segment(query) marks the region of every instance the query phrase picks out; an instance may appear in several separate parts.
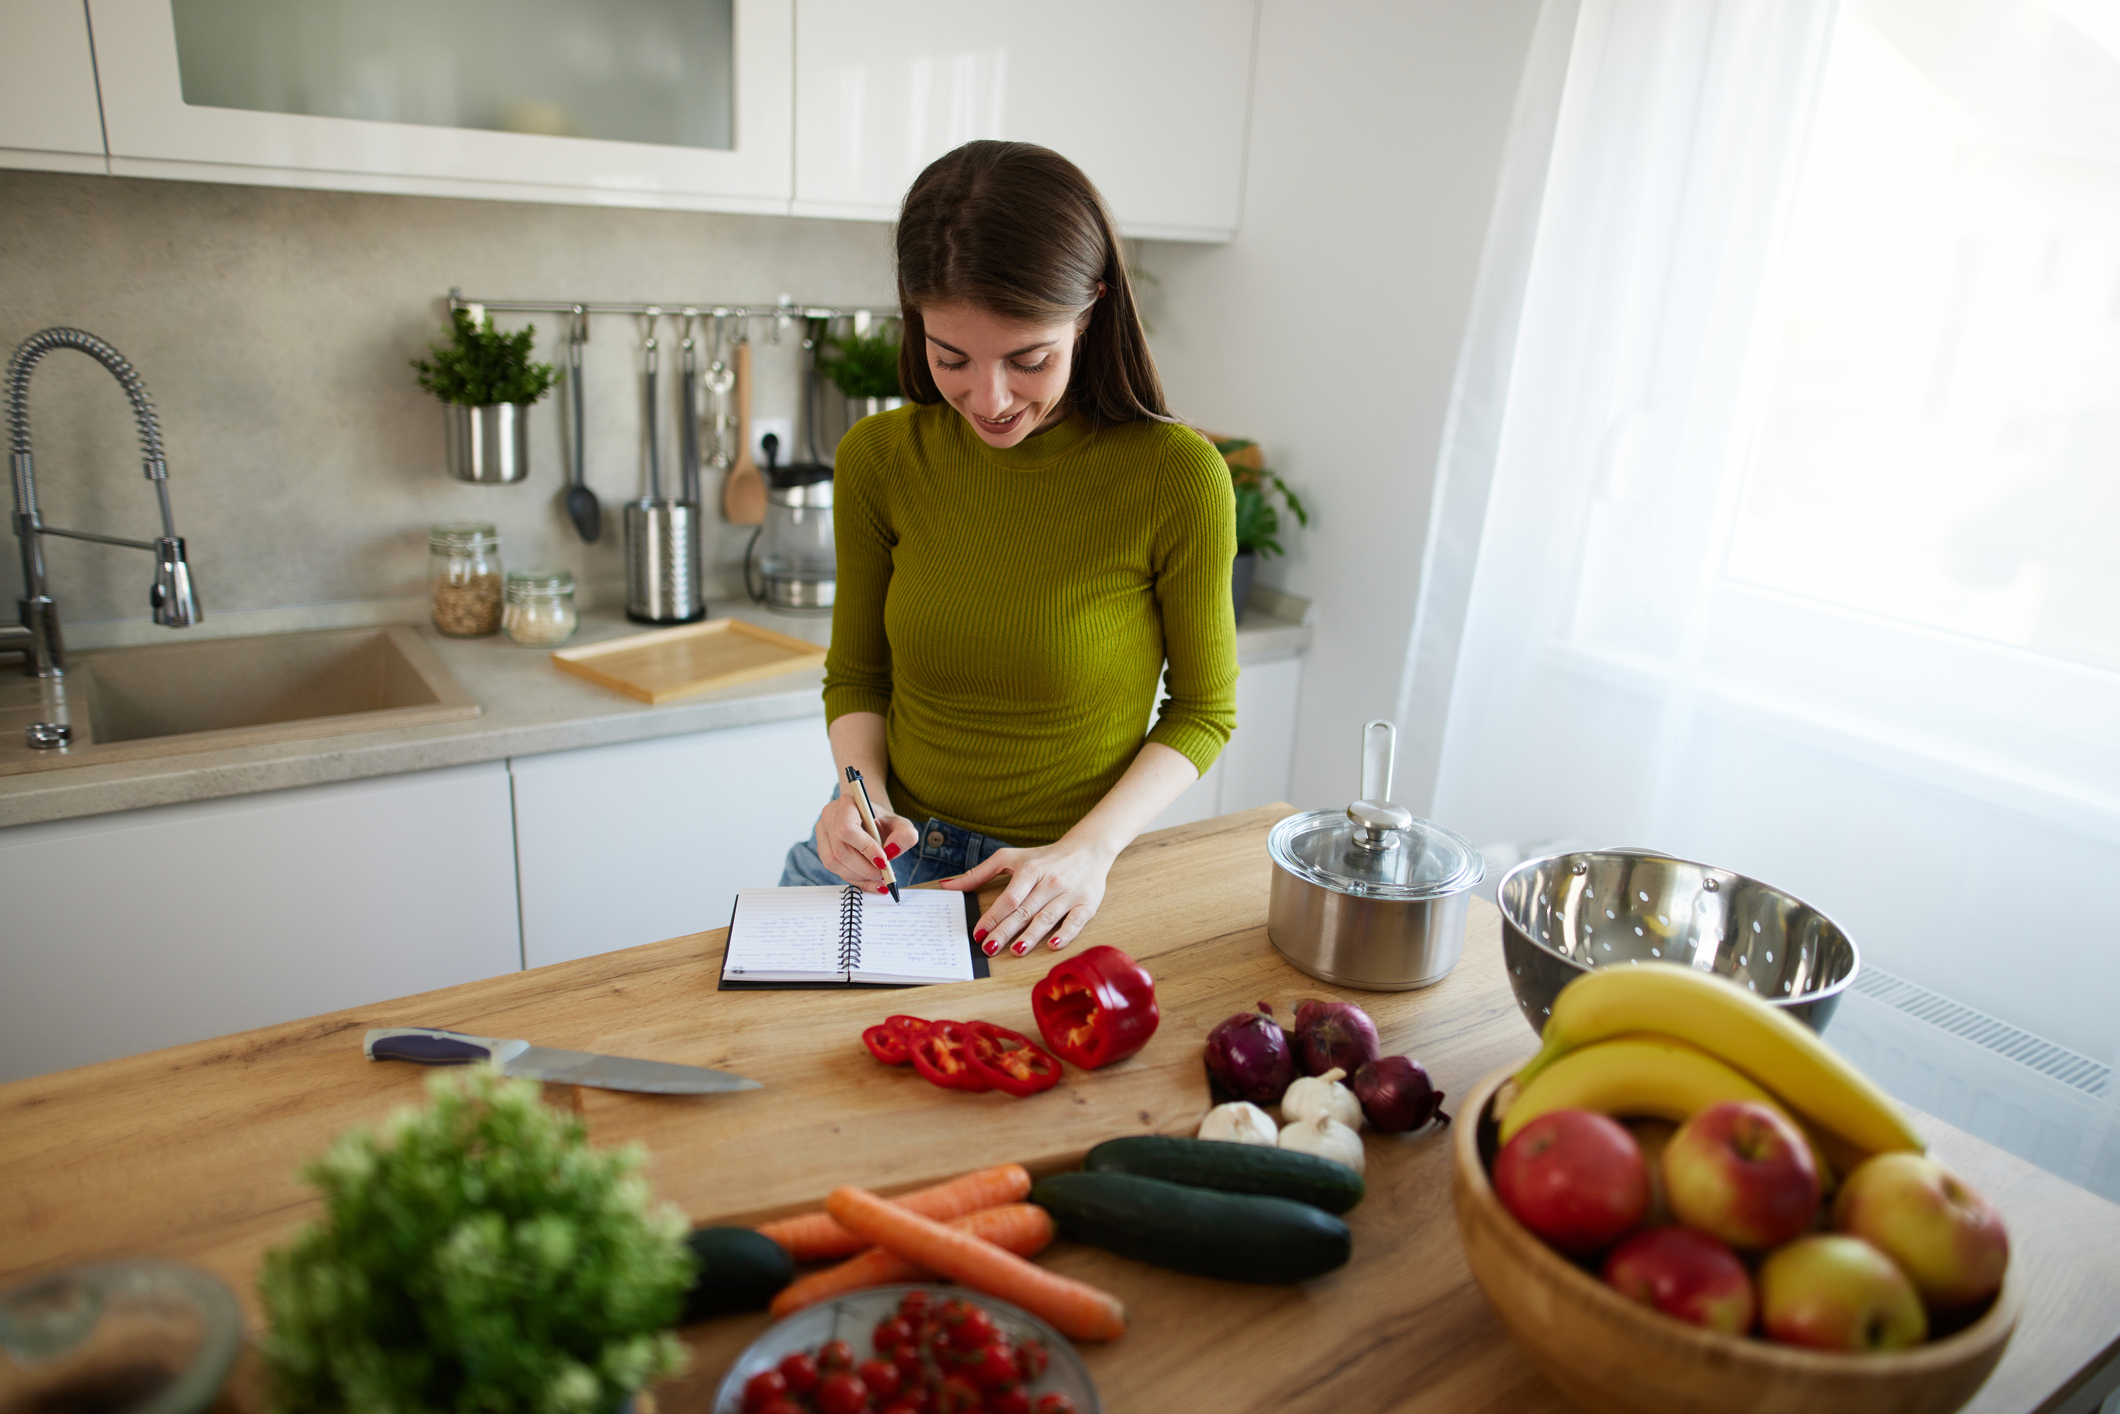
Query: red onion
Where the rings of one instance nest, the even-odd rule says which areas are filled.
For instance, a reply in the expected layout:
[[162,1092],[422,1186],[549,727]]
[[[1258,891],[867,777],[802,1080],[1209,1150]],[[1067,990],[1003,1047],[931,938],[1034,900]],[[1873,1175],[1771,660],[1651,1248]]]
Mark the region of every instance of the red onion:
[[1257,1012],[1234,1015],[1210,1031],[1206,1045],[1206,1064],[1214,1079],[1239,1099],[1262,1105],[1277,1103],[1295,1076],[1294,1060],[1284,1030],[1272,1019],[1270,1006],[1262,1001]]
[[1434,1118],[1447,1125],[1451,1118],[1440,1109],[1445,1093],[1435,1089],[1422,1065],[1405,1056],[1391,1056],[1365,1063],[1353,1074],[1350,1085],[1371,1127],[1383,1132],[1406,1132],[1419,1128]]
[[1353,1003],[1306,999],[1297,1005],[1295,1037],[1297,1059],[1305,1074],[1320,1075],[1336,1066],[1351,1076],[1364,1064],[1376,1060],[1380,1053],[1377,1031],[1371,1018]]

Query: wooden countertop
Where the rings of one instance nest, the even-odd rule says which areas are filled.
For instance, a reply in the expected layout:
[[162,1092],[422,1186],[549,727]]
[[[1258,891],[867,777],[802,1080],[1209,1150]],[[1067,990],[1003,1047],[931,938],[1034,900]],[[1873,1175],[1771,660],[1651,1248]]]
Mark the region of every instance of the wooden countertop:
[[[1535,1044],[1505,985],[1495,910],[1475,904],[1462,963],[1439,985],[1413,993],[1342,993],[1295,972],[1267,944],[1267,828],[1287,810],[1270,807],[1145,836],[1114,865],[1104,910],[1079,943],[1119,945],[1156,974],[1163,1024],[1140,1056],[1027,1101],[943,1092],[868,1059],[856,1034],[892,1010],[981,1018],[1032,1031],[1027,989],[1053,958],[997,959],[991,979],[930,992],[716,992],[720,930],[428,994],[0,1086],[0,1287],[41,1269],[128,1253],[187,1260],[220,1274],[246,1298],[259,1256],[317,1209],[293,1172],[341,1130],[421,1098],[422,1071],[360,1059],[361,1032],[372,1025],[427,1025],[736,1070],[765,1082],[760,1091],[693,1100],[576,1092],[596,1143],[645,1142],[655,1190],[700,1221],[747,1219],[812,1204],[839,1182],[900,1190],[992,1162],[1020,1161],[1039,1171],[1071,1166],[1094,1142],[1130,1132],[1190,1133],[1208,1103],[1200,1046],[1214,1023],[1265,998],[1286,1018],[1300,996],[1355,998],[1376,1018],[1385,1050],[1420,1058],[1455,1103],[1484,1074],[1524,1058]],[[1518,1355],[1469,1277],[1452,1217],[1447,1136],[1369,1137],[1368,1199],[1349,1216],[1356,1255],[1346,1269],[1299,1288],[1255,1288],[1180,1276],[1063,1243],[1043,1261],[1120,1294],[1134,1317],[1125,1339],[1083,1351],[1110,1410],[1564,1410],[1571,1407]],[[2019,1332],[1971,1410],[2059,1410],[2120,1352],[2120,1208],[1936,1121],[1917,1119],[1939,1154],[2004,1211],[2018,1260],[2034,1272]],[[704,1411],[728,1361],[768,1323],[762,1315],[713,1321],[687,1331],[694,1369],[658,1393],[664,1414]]]

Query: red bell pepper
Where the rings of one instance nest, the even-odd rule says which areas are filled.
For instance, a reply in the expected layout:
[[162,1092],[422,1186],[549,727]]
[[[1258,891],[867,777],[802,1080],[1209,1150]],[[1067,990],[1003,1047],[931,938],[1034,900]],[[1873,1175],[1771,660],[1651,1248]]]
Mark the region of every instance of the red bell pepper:
[[889,1016],[882,1024],[868,1028],[861,1034],[864,1044],[873,1056],[883,1064],[897,1066],[911,1063],[911,1045],[929,1024],[923,1019],[902,1014]]
[[1032,992],[1033,1011],[1041,1034],[1052,1052],[1083,1069],[1096,1069],[1125,1059],[1140,1051],[1156,1031],[1160,1018],[1151,975],[1121,951],[1108,945],[1091,948],[1056,965]]
[[992,1087],[974,1065],[970,1053],[970,1035],[964,1024],[956,1021],[941,1020],[930,1023],[925,1031],[911,1043],[911,1052],[914,1069],[928,1081],[942,1088],[982,1092]]
[[966,1027],[970,1037],[970,1056],[973,1065],[991,1086],[1013,1096],[1022,1097],[1052,1088],[1062,1078],[1059,1061],[1018,1033],[985,1021],[972,1021]]

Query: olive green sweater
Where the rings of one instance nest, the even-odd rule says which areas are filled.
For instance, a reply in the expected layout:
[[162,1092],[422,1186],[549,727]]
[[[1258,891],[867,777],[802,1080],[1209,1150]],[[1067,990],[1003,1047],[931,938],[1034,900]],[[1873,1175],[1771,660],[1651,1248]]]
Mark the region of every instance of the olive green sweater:
[[[859,421],[839,445],[835,474],[836,598],[823,697],[828,721],[857,710],[886,718],[890,797],[897,811],[918,823],[931,816],[1022,846],[1049,843],[1063,835],[1115,785],[1146,740],[1167,744],[1206,772],[1235,728],[1234,502],[1227,466],[1206,440],[1186,426],[1145,421],[1099,428],[1075,418],[1002,451],[986,447],[956,410],[943,404],[908,406]],[[1166,696],[1152,728],[1148,720],[1167,657]]]

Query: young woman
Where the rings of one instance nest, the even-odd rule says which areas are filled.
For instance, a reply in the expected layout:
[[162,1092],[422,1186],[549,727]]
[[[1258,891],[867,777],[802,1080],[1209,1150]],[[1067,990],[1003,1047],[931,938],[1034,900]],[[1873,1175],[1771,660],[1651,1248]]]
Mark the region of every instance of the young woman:
[[[1112,859],[1214,761],[1234,728],[1233,502],[1228,470],[1209,442],[1170,417],[1134,303],[1113,222],[1096,189],[1070,161],[1030,144],[975,141],[934,162],[908,191],[897,232],[898,284],[904,324],[899,373],[909,405],[857,423],[836,456],[837,594],[823,696],[835,762],[863,773],[886,841],[880,850],[844,790],[822,810],[812,838],[790,849],[782,884],[929,882],[964,891],[1012,876],[974,931],[986,954],[1068,944],[1097,913]],[[1156,711],[1155,686],[1167,659],[1166,698]]]

